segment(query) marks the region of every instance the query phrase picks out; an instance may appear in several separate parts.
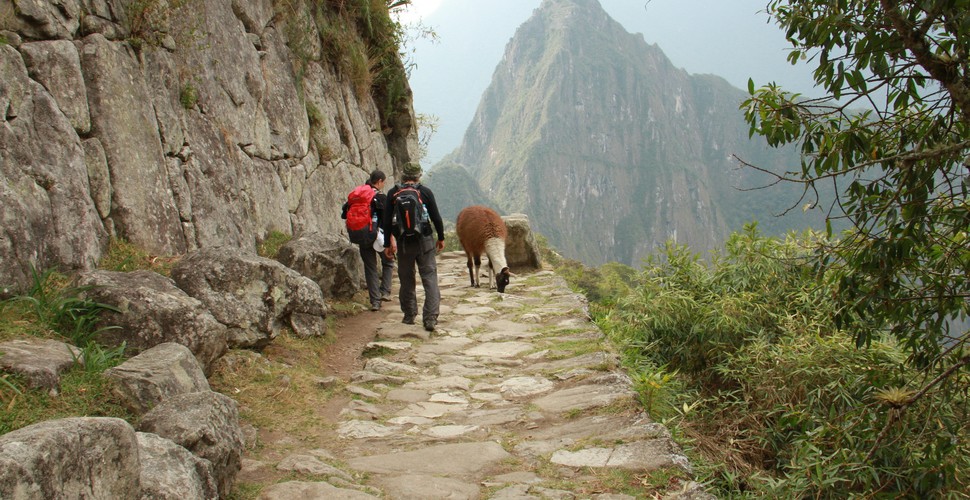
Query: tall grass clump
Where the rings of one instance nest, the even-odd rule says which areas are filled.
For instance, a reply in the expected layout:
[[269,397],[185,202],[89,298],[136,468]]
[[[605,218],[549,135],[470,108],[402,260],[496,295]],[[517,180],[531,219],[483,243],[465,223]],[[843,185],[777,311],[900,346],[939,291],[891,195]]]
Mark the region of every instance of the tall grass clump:
[[80,347],[86,346],[101,331],[97,325],[99,315],[104,311],[119,311],[112,306],[96,302],[84,297],[84,292],[92,287],[71,285],[68,277],[52,270],[41,272],[32,269],[32,282],[26,293],[7,299],[2,305],[2,309],[5,313],[20,315],[20,324],[36,323],[42,329],[33,331],[47,332],[53,336],[60,335]]
[[93,301],[84,296],[89,287],[72,285],[71,278],[54,270],[40,272],[31,269],[32,281],[24,291],[0,302],[0,341],[29,337],[50,338],[68,341],[81,349],[75,357],[76,366],[62,375],[58,395],[51,395],[47,389],[29,388],[21,377],[7,373],[0,376],[0,434],[44,420],[78,415],[130,417],[112,393],[101,373],[106,369],[117,365],[124,360],[125,344],[108,349],[97,342],[95,337],[105,329],[98,326],[98,317],[105,311],[119,312],[115,307]]
[[811,232],[780,239],[761,236],[754,224],[731,236],[722,250],[706,259],[672,243],[650,258],[633,277],[612,271],[612,286],[601,271],[574,271],[571,281],[600,296],[592,310],[598,323],[619,346],[644,404],[655,418],[668,420],[698,458],[701,475],[719,497],[826,498],[856,497],[963,498],[970,482],[970,417],[967,413],[969,379],[965,373],[952,374],[945,381],[929,380],[889,335],[878,336],[868,346],[857,346],[854,332],[837,326],[832,290],[816,265],[821,238]]

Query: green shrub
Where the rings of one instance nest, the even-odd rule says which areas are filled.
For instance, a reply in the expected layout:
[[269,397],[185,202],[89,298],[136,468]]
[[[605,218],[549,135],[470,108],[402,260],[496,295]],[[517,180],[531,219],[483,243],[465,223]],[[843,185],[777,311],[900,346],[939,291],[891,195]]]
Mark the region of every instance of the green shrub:
[[623,273],[602,268],[593,271],[572,269],[573,279],[587,290],[616,290],[615,302],[610,303],[612,292],[603,294],[594,311],[597,322],[619,346],[642,402],[657,419],[690,414],[690,419],[678,419],[679,434],[689,436],[693,453],[709,457],[710,463],[700,459],[701,478],[721,497],[814,498],[869,497],[960,497],[970,479],[970,440],[967,390],[970,378],[957,364],[948,378],[929,380],[903,349],[882,335],[861,348],[854,343],[855,333],[835,326],[835,307],[824,277],[815,275],[812,258],[822,242],[814,233],[780,239],[760,237],[754,225],[730,237],[723,250],[705,261],[685,248],[670,244],[663,252],[648,259],[628,290],[606,285],[610,280],[624,282]]

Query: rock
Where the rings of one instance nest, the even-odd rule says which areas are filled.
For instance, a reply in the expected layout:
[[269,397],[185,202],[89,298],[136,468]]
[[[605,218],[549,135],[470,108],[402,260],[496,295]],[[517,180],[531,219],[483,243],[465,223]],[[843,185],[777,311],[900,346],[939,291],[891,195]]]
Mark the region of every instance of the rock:
[[8,499],[77,498],[139,498],[139,451],[135,430],[124,420],[113,418],[68,418],[38,423],[0,436],[0,498]]
[[131,352],[137,353],[166,342],[176,342],[189,348],[208,374],[214,361],[224,354],[227,348],[227,330],[205,308],[203,303],[177,288],[172,280],[151,271],[137,271],[128,273],[108,271],[91,271],[81,275],[78,280],[81,286],[90,286],[84,296],[98,302],[111,305],[119,309],[120,313],[102,311],[98,326],[102,328],[113,326],[117,328],[104,331],[98,336],[98,340],[108,345],[119,345],[125,341]]
[[558,450],[550,458],[550,462],[561,465],[579,468],[605,468],[638,471],[649,471],[663,468],[672,469],[678,469],[690,475],[692,471],[687,459],[680,451],[676,444],[671,439],[653,439],[624,444],[613,448],[586,448],[573,451],[565,450]]
[[40,270],[56,267],[67,270],[88,269],[100,259],[103,246],[107,240],[107,234],[88,193],[87,169],[78,134],[53,97],[42,85],[31,79],[20,53],[10,45],[0,44],[0,139],[0,149],[3,153],[0,170],[0,222],[4,228],[4,237],[0,239],[0,282],[11,285],[30,283],[30,266]]
[[666,493],[662,498],[662,500],[717,500],[717,497],[709,493],[704,489],[703,485],[694,481],[687,481],[678,490]]
[[91,127],[90,118],[78,51],[74,44],[66,40],[53,40],[27,43],[22,44],[19,49],[23,55],[26,66],[31,77],[42,84],[53,97],[58,107],[62,111],[78,134],[87,134]]
[[111,192],[110,175],[104,150],[99,140],[92,138],[81,142],[84,153],[84,160],[88,174],[90,193],[93,202],[99,215],[102,219],[107,219],[111,211]]
[[114,43],[98,33],[85,38],[80,53],[81,65],[85,79],[92,125],[104,149],[111,175],[113,190],[111,218],[117,232],[124,235],[129,242],[154,253],[167,255],[184,253],[187,247],[180,220],[168,182],[161,140],[149,89],[136,54],[124,44]]
[[632,393],[625,387],[617,387],[605,385],[583,385],[555,391],[532,402],[541,410],[553,413],[563,413],[607,406],[617,401],[632,398]]
[[281,327],[288,326],[298,336],[303,338],[326,335],[327,307],[319,286],[308,278],[276,261],[228,247],[204,249],[189,253],[172,269],[172,277],[181,289],[203,302],[217,320],[229,328],[230,347],[263,347],[279,334]]
[[171,396],[195,392],[209,391],[210,387],[201,366],[188,348],[178,343],[164,343],[151,348],[115,367],[103,372],[106,377],[115,381],[115,390],[127,407],[137,415],[141,415]]
[[362,289],[363,266],[357,246],[349,243],[344,235],[309,233],[290,240],[280,249],[277,259],[286,266],[314,280],[320,287],[326,297],[349,299]]
[[316,500],[375,500],[379,497],[355,490],[336,487],[326,483],[316,482],[290,481],[269,486],[260,491],[259,500],[289,500],[293,499]]
[[140,469],[141,500],[167,500],[212,499],[218,498],[218,489],[213,475],[212,464],[207,460],[197,457],[189,451],[168,439],[149,433],[137,432],[137,440],[139,449]]
[[521,397],[534,395],[550,391],[554,388],[554,384],[547,379],[539,377],[513,377],[504,381],[499,385],[502,393],[509,397]]
[[287,47],[285,34],[273,27],[264,31],[261,38],[264,50],[259,65],[264,82],[265,95],[261,102],[270,131],[273,151],[285,158],[302,158],[308,153],[310,124],[306,108],[298,89],[300,85],[292,70],[291,56]]
[[81,358],[81,349],[59,341],[28,337],[0,343],[0,369],[24,376],[29,387],[46,388],[55,394],[59,392],[60,374],[74,366],[76,362],[84,364]]
[[506,224],[507,229],[506,258],[508,265],[513,272],[524,272],[542,268],[540,248],[530,227],[528,215],[517,213],[502,217]]
[[247,32],[255,34],[260,34],[273,17],[273,9],[272,0],[232,0],[232,9],[235,14],[242,22]]
[[347,461],[349,466],[357,470],[380,474],[396,473],[401,474],[472,475],[511,456],[496,442],[463,443],[439,445],[411,451],[354,458]]
[[57,2],[33,1],[16,1],[16,16],[10,15],[8,19],[5,19],[4,24],[15,23],[17,30],[30,38],[70,38],[77,32],[81,15],[81,2],[77,0],[66,0]]
[[427,475],[409,475],[405,476],[394,476],[380,479],[378,482],[389,495],[389,497],[401,500],[420,500],[432,498],[447,499],[475,499],[480,497],[480,489],[477,485],[456,479]]
[[167,399],[143,416],[138,428],[139,431],[153,433],[171,440],[187,449],[197,456],[207,460],[212,464],[214,477],[221,497],[228,495],[235,477],[241,468],[241,456],[243,448],[243,440],[236,403],[225,395],[209,391],[177,395]]
[[318,458],[311,455],[296,454],[285,457],[277,466],[277,470],[317,476],[335,476],[352,483],[353,479],[350,474],[325,463]]

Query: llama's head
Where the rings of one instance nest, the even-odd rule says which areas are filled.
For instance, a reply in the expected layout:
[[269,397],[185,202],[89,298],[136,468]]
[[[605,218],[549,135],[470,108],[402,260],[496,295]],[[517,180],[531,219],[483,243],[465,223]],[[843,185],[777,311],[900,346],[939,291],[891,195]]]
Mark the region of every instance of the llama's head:
[[496,276],[496,288],[499,293],[504,293],[505,288],[509,284],[511,275],[510,271],[508,267],[504,267]]

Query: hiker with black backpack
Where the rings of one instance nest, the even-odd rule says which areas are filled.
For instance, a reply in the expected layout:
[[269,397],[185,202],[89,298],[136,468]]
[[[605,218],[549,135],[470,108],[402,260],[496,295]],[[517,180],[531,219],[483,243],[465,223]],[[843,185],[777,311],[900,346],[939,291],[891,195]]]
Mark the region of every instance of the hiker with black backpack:
[[[358,245],[364,268],[365,279],[372,311],[380,310],[382,301],[390,301],[391,283],[394,266],[393,259],[386,256],[377,246],[384,243],[383,237],[378,241],[379,229],[387,197],[382,192],[387,176],[380,170],[374,170],[366,183],[356,187],[348,196],[348,201],[343,205],[342,218],[346,220],[346,225],[350,241]],[[377,263],[378,255],[381,261],[382,273],[378,276]]]
[[[388,192],[382,222],[384,237],[385,255],[389,258],[397,255],[400,286],[399,295],[401,309],[404,314],[403,324],[414,324],[417,312],[415,265],[420,276],[425,293],[422,315],[424,329],[430,332],[435,330],[439,313],[440,297],[435,256],[444,249],[444,226],[432,191],[419,183],[422,171],[418,163],[408,163],[403,166],[402,184],[397,185]],[[432,223],[437,234],[437,240],[432,236]]]

